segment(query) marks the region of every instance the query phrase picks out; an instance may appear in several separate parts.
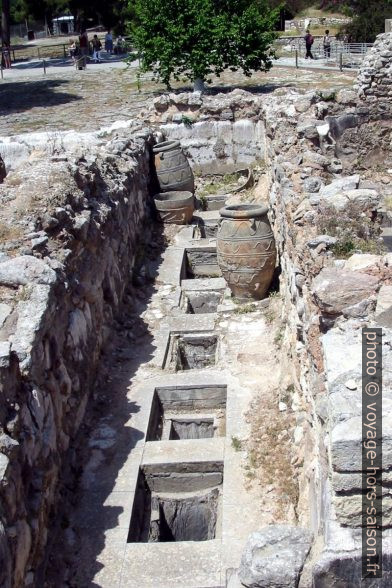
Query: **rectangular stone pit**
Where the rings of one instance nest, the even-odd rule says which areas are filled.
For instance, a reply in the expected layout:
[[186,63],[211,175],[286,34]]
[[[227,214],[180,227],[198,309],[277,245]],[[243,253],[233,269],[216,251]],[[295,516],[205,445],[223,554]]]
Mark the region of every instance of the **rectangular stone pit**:
[[186,248],[184,252],[183,269],[183,276],[185,279],[204,278],[216,278],[221,276],[222,274],[217,262],[217,255],[216,246],[209,245],[207,246]]
[[199,542],[213,540],[220,534],[221,518],[220,514],[223,479],[223,463],[211,462],[186,463],[155,465],[148,465],[140,468],[134,500],[128,538],[128,543],[184,542],[189,541]]
[[226,386],[194,386],[179,388],[161,388],[155,389],[147,432],[146,441],[197,439],[225,436],[226,404],[227,390]]
[[207,314],[217,312],[219,305],[222,303],[224,294],[226,288],[226,284],[223,278],[212,278],[210,279],[204,279],[182,280],[181,285],[182,290],[180,306],[188,314]]
[[165,369],[170,369],[175,371],[179,371],[208,368],[216,364],[217,360],[219,336],[212,332],[193,332],[189,333],[170,333],[165,365]]

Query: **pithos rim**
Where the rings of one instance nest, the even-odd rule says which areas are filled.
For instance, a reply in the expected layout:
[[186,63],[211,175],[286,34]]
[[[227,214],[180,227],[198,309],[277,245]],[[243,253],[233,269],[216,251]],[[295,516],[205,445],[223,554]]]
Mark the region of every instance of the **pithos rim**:
[[180,146],[180,141],[176,140],[167,140],[169,141],[165,141],[158,143],[153,146],[153,153],[157,153],[166,152],[171,150],[175,148],[179,148]]
[[240,205],[234,205],[226,206],[220,209],[219,213],[221,217],[225,218],[238,219],[249,219],[257,217],[265,216],[268,211],[268,207],[264,206],[249,204],[242,204]]

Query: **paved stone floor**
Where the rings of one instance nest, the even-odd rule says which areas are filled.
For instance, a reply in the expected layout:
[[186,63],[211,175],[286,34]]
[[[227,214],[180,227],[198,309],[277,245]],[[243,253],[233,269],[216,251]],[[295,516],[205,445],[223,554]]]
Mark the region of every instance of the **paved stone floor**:
[[[123,329],[93,403],[100,411],[89,430],[87,420],[82,449],[85,458],[79,486],[72,496],[73,508],[51,554],[52,565],[47,577],[46,587],[69,586],[73,587],[90,586],[136,588],[216,588],[225,586],[228,570],[238,567],[244,544],[249,533],[273,521],[273,512],[261,508],[260,492],[261,482],[249,483],[248,455],[244,441],[250,433],[250,425],[246,416],[255,398],[277,386],[279,375],[274,348],[273,331],[265,316],[265,302],[257,303],[251,313],[243,315],[229,297],[225,298],[217,313],[193,315],[184,313],[179,306],[181,291],[181,271],[184,248],[197,247],[199,240],[189,240],[189,228],[184,228],[184,238],[179,235],[159,258],[154,286],[139,315],[142,323]],[[139,467],[181,463],[223,463],[223,495],[215,539],[205,541],[157,543],[127,543],[127,539]],[[156,386],[227,385],[226,436],[174,441],[145,441],[146,431],[149,423],[153,393]],[[166,353],[170,332],[212,332],[219,335],[218,359],[216,364],[206,368],[175,372],[168,368]],[[143,323],[142,336],[138,339],[138,330]],[[129,331],[132,339],[126,342]]]

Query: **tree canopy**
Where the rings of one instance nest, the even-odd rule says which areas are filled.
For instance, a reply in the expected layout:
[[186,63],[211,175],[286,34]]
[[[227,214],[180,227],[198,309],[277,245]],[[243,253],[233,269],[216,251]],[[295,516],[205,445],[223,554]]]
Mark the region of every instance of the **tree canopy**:
[[18,23],[32,19],[50,22],[54,17],[65,14],[72,14],[78,23],[88,22],[93,21],[95,25],[98,22],[109,28],[115,28],[123,32],[125,19],[129,19],[130,14],[128,6],[128,0],[97,0],[93,3],[89,0],[11,0],[11,22]]
[[392,0],[352,0],[346,8],[347,13],[352,17],[352,22],[345,27],[344,31],[348,36],[350,42],[366,42],[370,43],[374,42],[377,35],[385,31],[385,19],[392,17]]
[[228,68],[234,71],[240,69],[248,76],[255,70],[268,70],[271,66],[271,45],[276,37],[274,30],[279,13],[279,9],[271,9],[265,0],[136,0],[135,5],[136,19],[132,30],[134,42],[141,55],[141,67],[143,71],[153,71],[169,88],[171,78],[178,80],[182,77],[191,80],[207,80],[212,73],[218,75]]

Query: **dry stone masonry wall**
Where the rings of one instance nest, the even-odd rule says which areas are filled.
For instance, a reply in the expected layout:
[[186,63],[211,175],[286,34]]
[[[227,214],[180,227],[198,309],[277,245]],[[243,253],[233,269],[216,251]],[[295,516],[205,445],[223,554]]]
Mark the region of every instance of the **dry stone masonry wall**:
[[389,32],[378,36],[372,50],[368,53],[363,61],[357,80],[357,88],[360,97],[369,101],[384,99],[389,102],[389,107],[391,102],[392,94],[392,33]]
[[[287,369],[293,373],[295,385],[287,402],[297,419],[294,442],[303,447],[303,460],[300,466],[300,490],[297,514],[299,524],[312,530],[316,540],[301,576],[301,586],[322,585],[329,586],[338,581],[350,587],[360,582],[360,507],[360,462],[361,448],[358,410],[351,407],[359,391],[361,327],[369,325],[383,325],[385,382],[389,382],[391,345],[389,284],[392,279],[391,255],[378,249],[380,238],[375,224],[375,233],[369,241],[370,254],[360,247],[347,259],[341,259],[337,230],[330,236],[326,217],[350,219],[354,210],[366,227],[378,216],[389,218],[384,205],[391,196],[391,174],[388,170],[391,161],[390,108],[381,95],[370,101],[362,91],[342,90],[332,97],[330,92],[286,93],[284,98],[250,96],[238,90],[227,96],[205,97],[200,112],[207,113],[216,122],[224,111],[225,101],[232,100],[233,125],[241,117],[244,102],[265,127],[266,142],[261,152],[270,170],[270,190],[267,196],[281,263],[281,294],[283,298],[284,349],[289,359]],[[183,136],[183,126],[179,117],[176,131],[170,126],[170,136]],[[389,530],[384,530],[385,553],[390,553]],[[383,35],[375,50],[384,51],[386,41]],[[384,79],[389,79],[389,62],[384,61]],[[372,162],[381,160],[383,165],[371,170]],[[352,454],[357,455],[357,462],[352,466]]]
[[66,455],[72,468],[72,443],[81,424],[102,348],[114,319],[132,286],[132,276],[141,255],[142,237],[149,214],[149,133],[130,137],[125,133],[112,136],[90,151],[77,154],[68,151],[49,159],[27,160],[9,175],[1,187],[0,196],[3,203],[7,202],[6,212],[1,220],[2,232],[10,237],[1,243],[0,276],[2,302],[1,307],[0,375],[1,383],[0,419],[0,585],[6,587],[38,583],[35,575],[43,556],[48,531],[57,501],[58,482],[67,464]]

